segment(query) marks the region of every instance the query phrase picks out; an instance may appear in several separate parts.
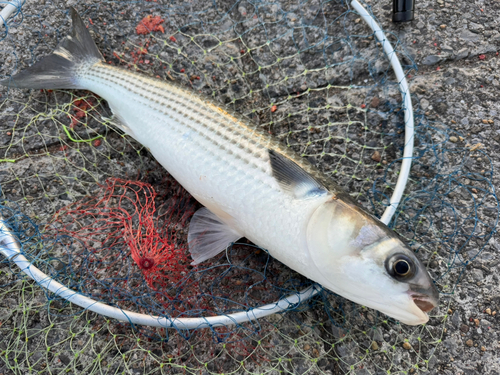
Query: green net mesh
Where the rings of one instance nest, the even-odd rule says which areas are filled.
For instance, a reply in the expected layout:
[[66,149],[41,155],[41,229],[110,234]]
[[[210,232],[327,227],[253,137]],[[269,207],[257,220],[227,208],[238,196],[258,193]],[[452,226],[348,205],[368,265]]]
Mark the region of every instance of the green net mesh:
[[[4,257],[0,263],[0,357],[6,370],[18,374],[40,373],[193,374],[285,373],[296,374],[350,374],[412,373],[433,367],[448,320],[448,304],[467,264],[473,261],[491,237],[498,219],[498,202],[491,182],[493,167],[479,145],[472,146],[443,124],[430,122],[416,110],[414,161],[405,194],[391,225],[418,252],[442,293],[440,309],[433,311],[429,324],[410,327],[323,290],[310,300],[258,321],[196,330],[152,328],[109,319],[72,304],[43,289]],[[247,243],[233,245],[226,253],[194,270],[189,264],[186,235],[190,216],[199,206],[139,144],[109,124],[107,103],[88,91],[0,89],[0,155],[1,213],[22,244],[26,258],[61,284],[109,305],[148,315],[176,317],[218,316],[272,303],[313,283],[269,257],[265,251]],[[77,7],[108,63],[176,82],[213,98],[224,107],[244,114],[327,173],[370,212],[380,217],[387,206],[399,174],[405,139],[401,93],[382,48],[356,12],[344,1],[268,2],[260,1],[167,3],[162,1],[102,2]],[[66,7],[43,1],[24,4],[20,13],[8,20],[2,36],[0,75],[6,77],[49,54],[70,29]],[[388,34],[409,77],[415,74],[413,63],[395,37]]]

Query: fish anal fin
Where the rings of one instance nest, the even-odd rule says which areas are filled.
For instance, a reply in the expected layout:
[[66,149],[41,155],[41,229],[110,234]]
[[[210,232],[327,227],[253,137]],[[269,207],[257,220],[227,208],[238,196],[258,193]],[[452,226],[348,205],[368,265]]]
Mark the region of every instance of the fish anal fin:
[[203,207],[194,214],[191,220],[188,233],[189,250],[193,259],[192,265],[198,264],[217,255],[224,250],[231,243],[244,236],[225,223],[209,210]]
[[297,199],[307,199],[325,195],[328,194],[328,190],[302,168],[292,160],[281,154],[271,149],[269,151],[269,156],[273,174],[274,177],[280,186],[282,190],[292,195]]

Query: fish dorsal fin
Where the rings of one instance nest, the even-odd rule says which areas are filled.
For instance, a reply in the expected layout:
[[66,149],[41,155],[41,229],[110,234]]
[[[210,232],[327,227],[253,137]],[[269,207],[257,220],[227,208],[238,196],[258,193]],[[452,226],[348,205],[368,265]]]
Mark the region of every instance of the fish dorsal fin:
[[279,184],[282,190],[292,195],[297,199],[308,199],[328,194],[327,189],[297,164],[292,160],[273,150],[269,150],[269,154],[273,175]]
[[213,257],[226,249],[228,245],[234,242],[244,236],[220,220],[217,216],[204,207],[196,212],[191,219],[188,234],[189,249],[193,260],[192,265],[195,265]]

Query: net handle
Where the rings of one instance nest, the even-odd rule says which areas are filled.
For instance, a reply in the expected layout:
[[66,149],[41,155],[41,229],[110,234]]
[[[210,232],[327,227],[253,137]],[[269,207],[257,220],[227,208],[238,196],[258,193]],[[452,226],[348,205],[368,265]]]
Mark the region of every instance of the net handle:
[[[12,261],[27,275],[34,280],[42,287],[52,292],[57,296],[67,300],[83,308],[104,316],[133,324],[157,327],[183,329],[193,329],[232,325],[251,321],[292,308],[316,295],[322,289],[316,284],[301,291],[283,298],[277,302],[243,312],[210,317],[188,318],[169,318],[142,314],[114,307],[92,299],[66,287],[41,271],[33,265],[29,261],[22,253],[21,245],[6,225],[5,220],[0,215],[0,251],[7,259]],[[402,165],[399,177],[389,205],[382,216],[381,221],[388,224],[394,214],[402,196],[410,170],[413,148],[413,114],[410,96],[405,76],[402,67],[392,46],[375,20],[357,0],[352,0],[351,4],[373,31],[377,40],[381,43],[397,77],[404,103],[405,135],[405,146]]]

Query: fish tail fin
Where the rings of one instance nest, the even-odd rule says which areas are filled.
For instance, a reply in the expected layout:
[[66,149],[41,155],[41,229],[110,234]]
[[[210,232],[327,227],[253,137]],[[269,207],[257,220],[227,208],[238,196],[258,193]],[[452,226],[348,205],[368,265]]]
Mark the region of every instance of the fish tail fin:
[[85,70],[96,63],[103,60],[103,58],[82,20],[74,8],[71,6],[70,11],[73,26],[71,34],[64,38],[56,48],[53,53],[39,61],[30,67],[11,77],[0,81],[1,85],[19,88],[48,89],[65,89],[86,88],[81,86],[80,79]]

